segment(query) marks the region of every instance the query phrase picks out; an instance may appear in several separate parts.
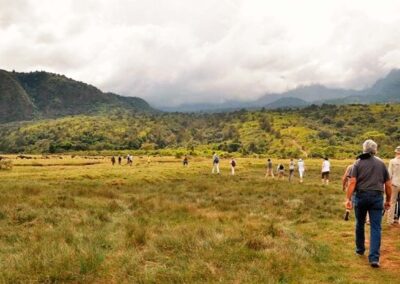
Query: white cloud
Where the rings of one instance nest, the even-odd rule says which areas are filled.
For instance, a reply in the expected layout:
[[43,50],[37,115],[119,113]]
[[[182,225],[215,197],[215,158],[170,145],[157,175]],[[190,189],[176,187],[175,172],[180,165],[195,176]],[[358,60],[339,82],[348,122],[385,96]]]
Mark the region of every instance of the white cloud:
[[391,69],[400,66],[400,30],[399,1],[351,1],[339,0],[333,1],[305,0],[301,1],[227,0],[148,0],[144,1],[134,0],[58,0],[0,0],[0,68],[27,71],[39,69],[65,74],[76,79],[94,84],[104,90],[132,96],[140,96],[158,105],[170,105],[183,103],[255,98],[267,92],[283,91],[301,84],[320,83],[338,87],[362,88],[372,83]]

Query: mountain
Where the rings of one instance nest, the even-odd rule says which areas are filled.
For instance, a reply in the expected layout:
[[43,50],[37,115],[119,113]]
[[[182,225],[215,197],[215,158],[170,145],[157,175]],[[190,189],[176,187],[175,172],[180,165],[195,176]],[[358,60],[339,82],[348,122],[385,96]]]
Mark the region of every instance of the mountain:
[[[276,107],[280,108],[295,107],[300,107],[305,106],[304,102],[311,104],[341,104],[358,103],[362,104],[379,103],[400,102],[400,69],[393,69],[388,75],[383,78],[378,80],[372,87],[361,90],[334,88],[329,88],[320,84],[316,84],[305,86],[300,86],[292,90],[280,93],[272,93],[266,94],[256,100],[238,101],[228,101],[223,103],[213,104],[198,104],[184,105],[172,108],[165,108],[162,110],[169,111],[196,112],[200,111],[209,112],[235,110],[243,108],[271,108]],[[299,99],[297,103],[292,99]]]
[[310,105],[310,103],[304,100],[297,98],[289,97],[285,97],[277,100],[264,106],[264,108],[268,109],[272,109],[291,108],[301,108]]
[[142,99],[135,97],[125,97],[110,93],[104,93],[95,87],[85,83],[76,81],[61,75],[45,72],[34,72],[28,73],[8,72],[0,69],[0,122],[4,122],[24,120],[28,120],[36,118],[51,118],[70,115],[84,114],[88,114],[116,109],[116,108],[139,112],[144,111],[154,111],[147,102]]
[[6,71],[0,70],[0,120],[4,122],[14,121],[19,120],[28,120],[33,118],[35,108],[28,95],[25,91],[15,79]]
[[379,80],[370,88],[364,91],[366,98],[369,102],[400,102],[400,69],[394,69],[384,78]]
[[387,76],[377,81],[369,88],[362,90],[357,93],[347,97],[339,99],[327,100],[323,102],[333,104],[339,104],[360,103],[364,104],[377,103],[383,103],[400,102],[400,69],[392,69]]

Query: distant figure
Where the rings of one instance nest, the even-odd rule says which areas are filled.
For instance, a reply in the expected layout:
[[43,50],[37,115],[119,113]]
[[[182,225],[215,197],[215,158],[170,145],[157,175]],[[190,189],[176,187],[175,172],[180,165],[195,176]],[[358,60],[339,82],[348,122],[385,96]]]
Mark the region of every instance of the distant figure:
[[301,183],[303,183],[303,179],[305,170],[305,165],[304,161],[300,158],[297,163],[298,167],[300,182]]
[[112,156],[111,160],[113,167],[115,165],[116,161],[115,157],[113,156]]
[[330,162],[328,158],[326,157],[323,162],[322,165],[321,171],[322,173],[322,182],[324,185],[328,185],[329,184],[330,166]]
[[269,177],[270,175],[273,179],[274,178],[273,165],[271,159],[269,159],[267,160],[266,169],[266,173],[265,178]]
[[[351,210],[354,202],[354,208],[356,219],[356,228],[355,232],[356,246],[356,253],[363,256],[365,252],[365,225],[367,212],[369,214],[371,227],[370,230],[369,253],[368,258],[371,266],[375,268],[380,267],[379,258],[380,260],[381,232],[381,225],[383,210],[388,210],[391,205],[392,184],[390,178],[389,173],[383,161],[375,156],[377,152],[377,144],[372,140],[366,140],[363,144],[363,154],[359,156],[352,169],[347,192],[347,196],[346,209]],[[386,192],[386,200],[384,204],[384,192]],[[355,192],[354,200],[352,200],[353,196],[353,192]]]
[[118,164],[121,165],[122,161],[122,157],[120,156],[118,156]]
[[288,179],[290,183],[291,182],[293,178],[294,174],[295,167],[295,163],[294,163],[293,159],[291,159],[289,165],[289,175]]
[[282,179],[283,181],[284,177],[284,173],[285,169],[283,164],[279,164],[277,167],[278,177],[278,179]]
[[212,173],[213,175],[215,171],[218,174],[220,174],[219,163],[219,158],[218,156],[214,151],[213,156],[213,164]]
[[187,155],[186,154],[183,160],[183,166],[186,167],[187,167],[189,163]]
[[[389,210],[388,211],[387,217],[387,221],[389,225],[393,225],[394,223],[394,215],[395,207],[400,190],[400,146],[398,146],[395,150],[396,155],[394,159],[390,160],[388,169],[391,180],[392,188],[391,202],[391,206]],[[400,224],[400,219],[398,221]]]
[[127,165],[128,165],[132,166],[133,162],[133,158],[129,153],[127,156]]
[[236,162],[234,158],[232,158],[230,163],[231,165],[231,174],[232,176],[236,174],[235,173]]
[[147,161],[148,166],[151,162],[151,157],[152,156],[148,155],[147,160]]

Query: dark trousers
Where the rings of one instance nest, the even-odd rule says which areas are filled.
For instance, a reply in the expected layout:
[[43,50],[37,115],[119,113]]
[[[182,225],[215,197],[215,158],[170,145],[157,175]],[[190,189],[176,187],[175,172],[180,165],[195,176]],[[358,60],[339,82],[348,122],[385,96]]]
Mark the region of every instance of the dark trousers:
[[356,227],[355,231],[356,237],[356,252],[362,255],[365,251],[365,226],[366,216],[369,212],[370,222],[370,238],[369,261],[372,262],[378,262],[380,257],[381,235],[381,226],[383,207],[383,193],[379,191],[366,191],[362,192],[356,192],[354,199],[354,206],[356,221]]

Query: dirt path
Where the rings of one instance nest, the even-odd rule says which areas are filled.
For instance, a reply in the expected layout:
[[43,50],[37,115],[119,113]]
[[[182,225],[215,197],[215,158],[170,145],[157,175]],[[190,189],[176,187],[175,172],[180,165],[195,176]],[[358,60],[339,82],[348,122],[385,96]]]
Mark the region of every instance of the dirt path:
[[[391,227],[384,230],[382,237],[381,256],[381,260],[382,268],[386,270],[399,272],[400,266],[400,227],[397,223],[397,225]],[[381,225],[386,226],[386,223]]]

